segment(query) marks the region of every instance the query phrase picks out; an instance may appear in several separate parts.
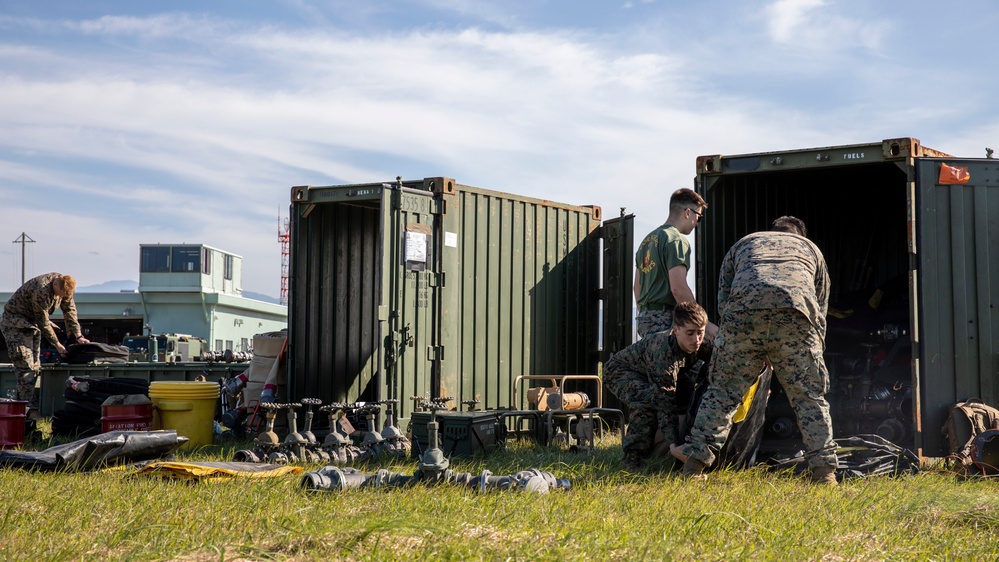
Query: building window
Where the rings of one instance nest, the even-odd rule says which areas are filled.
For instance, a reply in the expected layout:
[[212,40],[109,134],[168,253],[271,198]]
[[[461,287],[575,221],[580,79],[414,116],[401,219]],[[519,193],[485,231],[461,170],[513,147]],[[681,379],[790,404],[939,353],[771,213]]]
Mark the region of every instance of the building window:
[[211,261],[212,253],[209,248],[202,248],[202,273],[206,275],[211,275]]
[[200,270],[200,251],[199,247],[181,246],[172,247],[171,271],[176,272],[196,272]]
[[141,250],[141,272],[166,272],[170,270],[169,264],[170,252],[170,247],[143,247]]
[[223,341],[220,339],[216,339],[215,342],[215,351],[221,352],[224,351],[223,345]]
[[248,343],[248,339],[246,338],[241,338],[240,351],[244,352],[249,351]]
[[224,280],[233,280],[233,256],[229,255],[224,255]]
[[231,350],[233,349],[233,341],[231,340],[226,340],[226,348],[224,349]]

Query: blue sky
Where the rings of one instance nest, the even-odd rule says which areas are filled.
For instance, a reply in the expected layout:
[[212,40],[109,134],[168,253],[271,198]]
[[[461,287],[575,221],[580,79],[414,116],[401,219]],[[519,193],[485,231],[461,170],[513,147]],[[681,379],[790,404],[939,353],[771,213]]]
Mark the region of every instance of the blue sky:
[[101,1],[5,1],[0,6],[0,226],[0,291],[13,291],[20,283],[21,246],[12,242],[24,232],[37,242],[27,246],[27,276],[54,270],[74,274],[82,286],[137,277],[140,243],[204,243],[244,256],[243,290],[278,296],[280,285],[279,213],[286,218],[291,187],[449,176],[465,184],[581,205],[599,204],[607,217],[633,211],[639,236],[663,221],[670,192],[693,184],[695,157],[869,142],[911,135],[934,149],[961,156],[984,157],[986,147],[999,145],[995,32],[999,27],[999,9],[994,0],[896,3],[855,0],[703,1],[699,2],[550,0],[487,2],[465,0]]

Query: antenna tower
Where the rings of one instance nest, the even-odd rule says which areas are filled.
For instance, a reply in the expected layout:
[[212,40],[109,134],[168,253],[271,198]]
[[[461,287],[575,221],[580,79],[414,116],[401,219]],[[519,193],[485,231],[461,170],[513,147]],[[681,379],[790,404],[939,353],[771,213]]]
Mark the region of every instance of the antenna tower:
[[278,240],[281,245],[281,273],[280,296],[280,304],[287,306],[288,302],[289,257],[290,252],[289,245],[290,240],[288,219],[281,220],[280,212],[279,210],[278,222]]

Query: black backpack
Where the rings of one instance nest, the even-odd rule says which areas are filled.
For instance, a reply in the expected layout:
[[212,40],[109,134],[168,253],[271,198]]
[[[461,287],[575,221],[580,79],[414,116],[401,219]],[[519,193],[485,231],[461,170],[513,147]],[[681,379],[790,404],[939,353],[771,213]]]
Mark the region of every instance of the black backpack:
[[941,431],[949,443],[950,457],[955,463],[955,469],[964,474],[999,474],[999,469],[991,464],[982,461],[981,447],[978,448],[977,461],[975,442],[978,437],[991,430],[999,430],[999,410],[985,404],[977,397],[953,405]]

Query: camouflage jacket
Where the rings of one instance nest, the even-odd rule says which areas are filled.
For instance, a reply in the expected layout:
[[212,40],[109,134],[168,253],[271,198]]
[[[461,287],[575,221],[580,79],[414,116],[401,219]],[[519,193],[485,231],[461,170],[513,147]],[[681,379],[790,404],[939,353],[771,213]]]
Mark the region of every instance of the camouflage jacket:
[[696,354],[686,354],[678,347],[675,336],[668,332],[657,332],[646,336],[637,342],[626,347],[613,355],[604,366],[604,378],[612,378],[618,373],[628,371],[647,376],[650,382],[669,392],[675,392],[678,386],[692,386],[691,381],[678,381],[678,376],[686,376],[689,370],[683,369],[696,361]]
[[3,320],[4,325],[22,329],[38,328],[53,346],[59,342],[49,316],[59,307],[63,312],[67,334],[71,338],[80,337],[81,331],[73,298],[64,299],[55,295],[52,284],[54,279],[61,277],[60,273],[47,273],[28,280],[13,294],[4,307]]
[[749,310],[790,308],[803,312],[824,338],[825,334],[830,282],[827,265],[821,252],[816,245],[804,237],[792,233],[766,231],[749,234],[734,244],[723,259],[719,279],[718,303],[719,313],[722,318],[728,313]]

